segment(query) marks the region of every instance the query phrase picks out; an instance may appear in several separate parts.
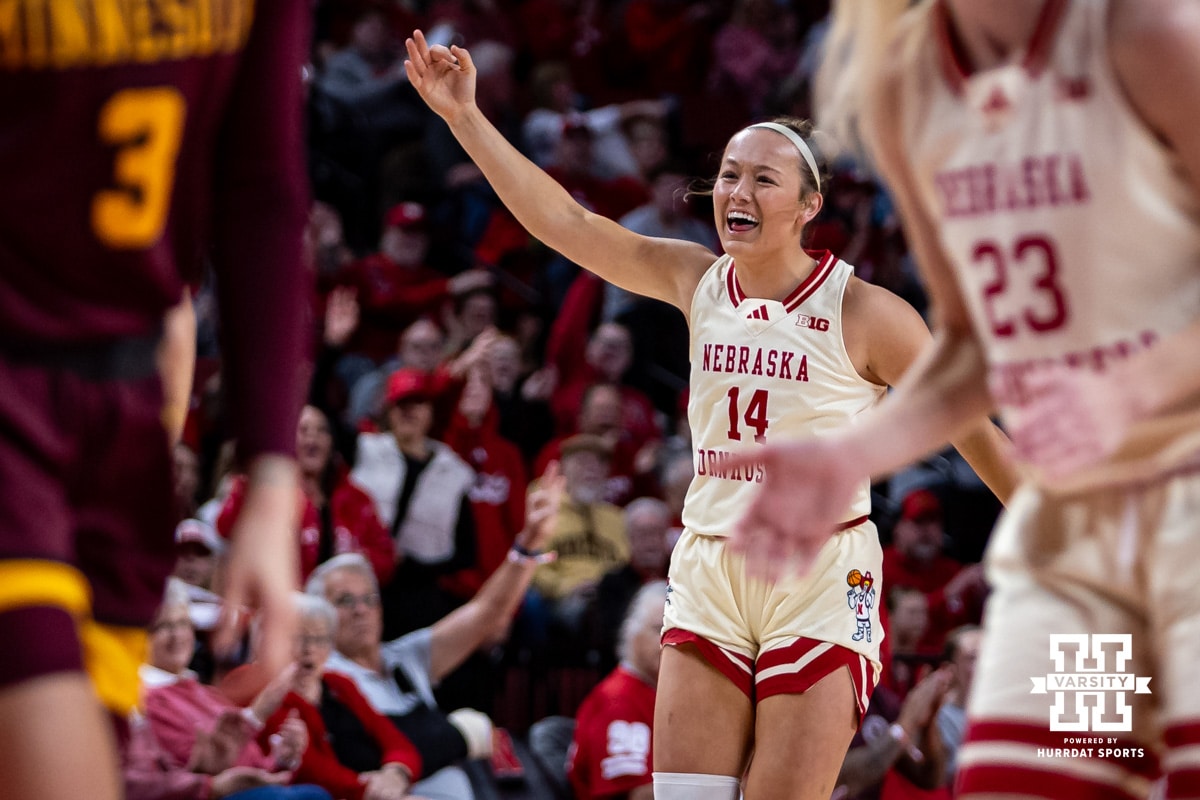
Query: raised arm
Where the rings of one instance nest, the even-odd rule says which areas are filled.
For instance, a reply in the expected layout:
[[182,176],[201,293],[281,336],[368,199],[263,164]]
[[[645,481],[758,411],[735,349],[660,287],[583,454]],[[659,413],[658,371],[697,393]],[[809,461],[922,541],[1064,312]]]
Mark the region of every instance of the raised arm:
[[536,488],[531,491],[527,499],[526,524],[515,540],[516,547],[487,580],[470,601],[432,625],[430,677],[435,683],[454,669],[484,643],[506,630],[517,610],[541,558],[525,554],[539,552],[551,538],[564,483],[556,464],[552,464]]
[[687,313],[699,278],[716,257],[700,244],[646,237],[628,231],[615,222],[583,208],[556,181],[517,151],[485,117],[475,103],[475,68],[467,51],[458,47],[429,46],[419,30],[406,43],[409,57],[404,64],[411,82],[431,109],[440,115],[511,212],[532,235],[567,258],[608,281],[633,292],[668,302]]

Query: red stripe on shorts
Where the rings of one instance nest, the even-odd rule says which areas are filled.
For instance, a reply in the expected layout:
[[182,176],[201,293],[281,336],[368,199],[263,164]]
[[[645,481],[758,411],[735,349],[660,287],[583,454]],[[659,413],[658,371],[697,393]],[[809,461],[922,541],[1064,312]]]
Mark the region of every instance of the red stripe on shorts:
[[[687,644],[694,645],[703,659],[726,677],[750,699],[754,700],[753,687],[753,662],[749,657],[727,650],[692,632],[673,627],[662,635],[662,644],[672,646]],[[739,668],[738,663],[744,665],[745,669]]]
[[[849,671],[861,720],[865,714],[870,695],[874,688],[874,671],[867,663],[864,656],[840,645],[805,638],[801,638],[787,646],[773,649],[761,655],[756,663],[756,693],[759,700],[779,694],[799,694],[805,692],[825,677],[844,667]],[[794,671],[782,671],[765,677],[764,672],[771,669],[801,662],[821,645],[828,645],[828,650],[817,655]]]
[[862,515],[862,516],[849,520],[838,525],[835,529],[836,532],[841,532],[858,526],[868,521],[870,517],[867,515]]
[[[965,735],[964,745],[976,742],[1013,742],[1027,745],[1034,748],[1051,749],[1069,748],[1074,745],[1065,743],[1063,739],[1075,736],[1089,736],[1086,732],[1078,734],[1060,731],[1050,731],[1047,726],[1014,721],[981,721],[970,724]],[[1110,736],[1118,741],[1110,745],[1104,745],[1104,749],[1144,749],[1144,757],[1122,757],[1118,755],[1107,755],[1093,759],[1119,767],[1131,774],[1153,780],[1162,775],[1158,757],[1145,745],[1129,738]],[[1097,738],[1108,734],[1089,734]]]
[[1184,770],[1173,771],[1168,774],[1165,792],[1165,800],[1181,800],[1185,798],[1193,798],[1200,797],[1200,769],[1188,769]]
[[990,797],[1000,794],[1054,800],[1138,800],[1141,796],[1109,784],[1090,781],[1049,771],[1027,768],[1009,764],[963,766],[959,772],[954,796],[960,800],[976,793]]
[[1187,723],[1171,725],[1164,731],[1164,742],[1168,748],[1176,748],[1200,744],[1200,722],[1191,722]]

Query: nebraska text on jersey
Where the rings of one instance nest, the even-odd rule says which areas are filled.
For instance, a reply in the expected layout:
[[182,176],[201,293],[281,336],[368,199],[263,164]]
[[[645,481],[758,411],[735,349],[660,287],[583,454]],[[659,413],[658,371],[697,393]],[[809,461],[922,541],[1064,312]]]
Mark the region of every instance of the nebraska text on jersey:
[[809,381],[807,355],[788,350],[727,344],[703,343],[702,371],[760,376],[805,382]]
[[1022,211],[1085,203],[1091,197],[1085,177],[1082,159],[1076,154],[1053,153],[1045,156],[1030,156],[1013,163],[985,163],[953,168],[938,173],[934,179],[942,200],[943,212],[947,218],[965,217],[1009,211]]

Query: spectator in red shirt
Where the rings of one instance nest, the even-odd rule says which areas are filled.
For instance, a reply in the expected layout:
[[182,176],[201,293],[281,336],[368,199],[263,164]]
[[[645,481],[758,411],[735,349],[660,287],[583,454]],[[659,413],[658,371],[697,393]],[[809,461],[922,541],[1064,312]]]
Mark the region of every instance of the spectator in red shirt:
[[617,384],[621,395],[621,426],[636,449],[661,435],[653,405],[647,396],[636,388],[624,385],[623,381],[633,362],[633,340],[628,328],[618,322],[603,322],[588,334],[590,321],[598,318],[603,298],[605,282],[589,273],[581,273],[574,283],[552,328],[547,350],[547,361],[558,370],[559,384],[550,398],[558,433],[574,433],[584,393],[590,385],[601,381]]
[[634,800],[651,800],[653,796],[651,737],[660,652],[660,638],[667,587],[666,581],[655,581],[645,585],[632,600],[621,628],[619,648],[620,665],[589,693],[579,708],[574,736],[568,756],[568,776],[577,800],[624,797]]
[[[282,678],[276,680],[256,696],[246,709],[240,708],[211,686],[200,684],[188,667],[194,648],[194,632],[189,617],[187,590],[173,579],[168,581],[161,608],[149,629],[148,661],[138,669],[144,691],[145,716],[168,761],[176,767],[218,776],[231,767],[248,768],[265,783],[294,781],[290,769],[308,746],[307,730],[292,723],[279,725],[280,736],[273,741],[255,739],[263,720],[275,713],[282,695]],[[287,793],[271,793],[282,800]]]
[[[390,536],[378,518],[371,499],[364,491],[349,480],[346,470],[336,459],[329,422],[323,412],[313,406],[305,406],[301,412],[296,435],[297,458],[301,479],[299,526],[297,536],[302,580],[321,563],[335,555],[347,552],[360,552],[369,559],[381,581],[390,579],[395,567],[394,547]],[[227,535],[241,510],[244,500],[244,478],[238,477],[235,481],[218,517],[216,526],[221,535]]]
[[[623,424],[622,389],[612,383],[597,383],[586,388],[582,395],[576,428],[577,433],[594,435],[603,439],[611,449],[609,475],[605,483],[604,500],[615,505],[623,505],[642,489],[646,488],[646,475],[653,469],[653,445],[643,446],[649,448],[645,454],[635,448]],[[535,460],[534,473],[541,474],[550,462],[559,459],[563,442],[573,437],[574,433],[559,436],[547,443]]]
[[[583,117],[573,113],[564,118],[561,138],[557,145],[554,164],[546,168],[546,172],[564,188],[575,200],[588,209],[615,221],[648,201],[650,192],[641,179],[628,176],[613,178],[601,178],[594,170],[593,144],[594,135]],[[578,271],[577,267],[561,255],[555,254],[546,268],[550,304],[556,305],[561,301]]]
[[880,683],[886,685],[902,699],[908,692],[939,659],[940,651],[931,649],[924,645],[929,625],[929,614],[926,596],[916,589],[901,586],[891,588],[886,595],[887,611],[886,622],[890,656]]
[[[349,352],[361,354],[377,365],[392,354],[399,333],[423,314],[439,311],[443,304],[454,295],[491,285],[491,276],[484,271],[470,270],[450,278],[425,265],[430,243],[425,207],[418,203],[405,201],[392,207],[386,214],[378,252],[350,264],[339,277],[337,283],[355,287],[360,308],[360,325],[346,348]],[[353,380],[346,380],[346,386],[353,386]]]
[[260,740],[267,740],[291,717],[297,717],[307,729],[309,744],[295,770],[295,780],[323,787],[340,800],[398,800],[406,795],[410,786],[421,774],[421,757],[411,742],[385,717],[374,710],[348,677],[325,671],[325,664],[332,653],[338,613],[326,599],[298,593],[295,600],[300,617],[296,641],[296,670],[288,692],[277,709],[265,722]]
[[682,0],[632,0],[625,7],[622,26],[628,57],[649,82],[646,88],[656,93],[684,94],[695,85],[698,75],[705,74],[713,33],[711,26],[723,4],[707,0],[703,2],[686,2]]
[[930,489],[920,488],[907,493],[901,505],[901,515],[894,528],[892,545],[883,548],[883,571],[888,586],[913,588],[925,593],[929,614],[929,628],[921,644],[924,649],[940,651],[946,632],[960,625],[979,622],[987,590],[981,564],[964,565],[942,553],[945,536],[943,509],[938,496]]
[[458,405],[445,435],[445,441],[476,472],[476,480],[469,493],[476,524],[478,549],[475,566],[453,576],[461,594],[471,596],[503,561],[516,536],[524,525],[527,476],[520,450],[497,433],[497,416],[492,410],[492,391],[487,370],[476,366],[468,373]]

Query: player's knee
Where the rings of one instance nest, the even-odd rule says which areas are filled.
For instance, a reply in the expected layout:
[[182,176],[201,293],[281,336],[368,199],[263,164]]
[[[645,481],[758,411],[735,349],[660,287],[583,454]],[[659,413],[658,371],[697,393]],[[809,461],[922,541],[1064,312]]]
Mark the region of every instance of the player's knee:
[[738,779],[731,776],[687,773],[653,772],[653,784],[655,800],[737,800],[740,792],[740,783]]

